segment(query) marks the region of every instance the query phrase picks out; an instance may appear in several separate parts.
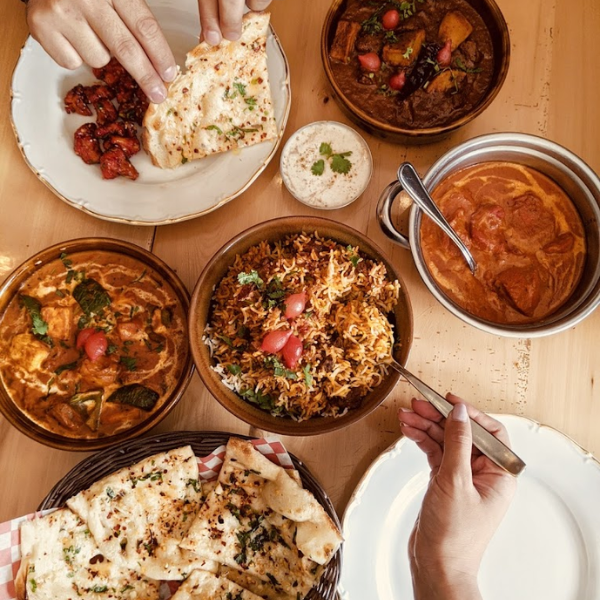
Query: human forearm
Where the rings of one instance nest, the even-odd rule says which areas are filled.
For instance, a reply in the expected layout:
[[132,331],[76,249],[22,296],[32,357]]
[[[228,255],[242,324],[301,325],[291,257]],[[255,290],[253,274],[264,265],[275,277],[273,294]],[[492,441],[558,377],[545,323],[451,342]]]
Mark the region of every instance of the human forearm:
[[434,572],[426,572],[413,571],[413,587],[415,600],[483,600],[476,579],[471,576],[458,573],[451,575],[438,571]]

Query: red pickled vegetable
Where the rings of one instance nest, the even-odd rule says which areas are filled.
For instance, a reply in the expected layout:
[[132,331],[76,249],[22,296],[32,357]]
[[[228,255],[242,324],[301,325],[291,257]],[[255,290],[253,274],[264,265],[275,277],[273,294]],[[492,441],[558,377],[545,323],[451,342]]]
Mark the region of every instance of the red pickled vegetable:
[[292,319],[298,316],[303,313],[306,305],[307,297],[305,291],[300,293],[289,295],[284,301],[285,307],[285,317],[288,319]]
[[282,351],[283,361],[285,365],[288,369],[295,369],[303,353],[303,345],[301,340],[296,335],[291,335],[288,340]]
[[390,9],[383,14],[382,18],[382,22],[384,29],[388,30],[392,30],[396,28],[400,21],[400,13],[394,9]]
[[389,87],[394,90],[398,91],[402,89],[406,82],[406,71],[402,71],[390,77],[389,83]]
[[76,342],[76,348],[79,350],[84,348],[86,342],[91,335],[92,335],[97,331],[93,328],[86,328],[79,331]]
[[86,354],[91,361],[95,361],[106,353],[108,346],[108,341],[106,335],[103,331],[98,331],[89,336],[85,342],[84,346]]
[[280,352],[287,343],[292,334],[292,330],[275,330],[266,334],[266,335],[263,339],[260,350],[272,354]]
[[451,40],[447,40],[444,45],[439,51],[436,58],[438,64],[442,67],[447,67],[450,65],[451,61],[452,44]]
[[371,52],[363,55],[358,55],[358,59],[360,63],[362,68],[367,71],[374,72],[378,72],[381,66],[381,61],[379,57],[376,53]]

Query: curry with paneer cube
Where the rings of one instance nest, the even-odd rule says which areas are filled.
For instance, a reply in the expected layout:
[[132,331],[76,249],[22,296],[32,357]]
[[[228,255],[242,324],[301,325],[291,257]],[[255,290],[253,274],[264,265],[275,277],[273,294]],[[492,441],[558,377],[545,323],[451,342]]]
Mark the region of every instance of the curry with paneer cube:
[[188,356],[187,325],[185,310],[176,292],[158,272],[131,256],[98,250],[62,254],[38,269],[25,281],[7,307],[0,322],[0,377],[13,402],[30,419],[47,430],[69,438],[90,439],[106,437],[128,429],[145,420],[161,406],[174,390],[184,370]]
[[329,51],[329,60],[333,77],[340,90],[351,103],[379,122],[404,129],[425,129],[447,125],[468,114],[483,100],[492,83],[494,64],[494,55],[491,35],[482,18],[467,0],[349,0],[335,27],[335,33]]

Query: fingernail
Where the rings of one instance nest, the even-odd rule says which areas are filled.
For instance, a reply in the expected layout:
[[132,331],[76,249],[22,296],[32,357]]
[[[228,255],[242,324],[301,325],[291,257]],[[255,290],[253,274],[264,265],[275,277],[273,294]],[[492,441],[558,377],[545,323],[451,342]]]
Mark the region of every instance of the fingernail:
[[236,41],[241,38],[241,33],[238,31],[232,31],[224,33],[224,36],[227,40],[232,41]]
[[151,101],[152,102],[157,104],[162,102],[166,99],[167,95],[166,88],[163,86],[159,86],[157,85],[150,90],[148,96]]
[[221,36],[220,35],[217,31],[211,30],[207,30],[204,34],[204,38],[206,42],[210,45],[214,46],[219,44],[221,40]]
[[177,67],[175,66],[169,66],[164,72],[162,77],[164,81],[168,82],[172,82],[175,78],[177,74]]
[[467,422],[469,418],[466,406],[460,403],[455,405],[452,411],[452,416],[453,420],[461,422]]
[[407,413],[412,412],[410,409],[402,407],[401,406],[399,410],[404,413]]

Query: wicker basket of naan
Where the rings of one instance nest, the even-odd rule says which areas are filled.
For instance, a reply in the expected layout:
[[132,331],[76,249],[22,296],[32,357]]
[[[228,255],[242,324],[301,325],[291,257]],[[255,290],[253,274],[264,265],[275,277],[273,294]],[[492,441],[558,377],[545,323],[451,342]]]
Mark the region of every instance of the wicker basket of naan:
[[[215,482],[200,482],[194,449],[189,445],[172,447],[181,434],[169,434],[168,450],[147,456],[140,461],[104,476],[66,500],[66,506],[47,515],[24,523],[21,528],[21,549],[23,558],[15,581],[18,599],[40,600],[52,598],[150,600],[172,596],[173,600],[200,600],[222,598],[226,600],[296,600],[314,597],[333,598],[339,569],[332,570],[342,540],[335,515],[328,500],[325,508],[304,485],[298,470],[285,469],[271,462],[248,441],[233,437],[228,439],[223,465]],[[53,490],[45,502],[54,502],[57,498]]]

